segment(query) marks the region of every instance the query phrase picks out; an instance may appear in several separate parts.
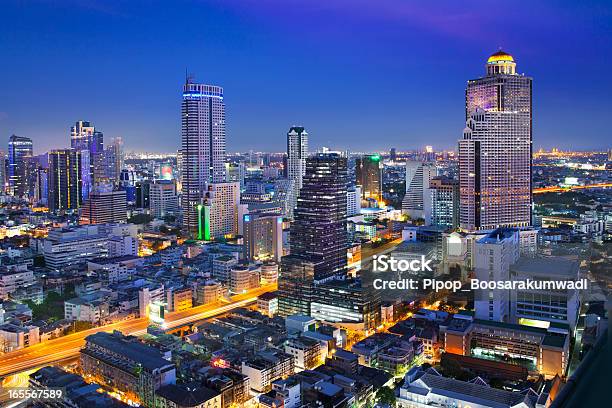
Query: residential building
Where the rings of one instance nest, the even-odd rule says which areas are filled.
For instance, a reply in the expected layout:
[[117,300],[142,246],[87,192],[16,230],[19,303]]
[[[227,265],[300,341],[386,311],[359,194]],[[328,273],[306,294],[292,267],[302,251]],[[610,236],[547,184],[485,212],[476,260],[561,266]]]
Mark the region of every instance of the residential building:
[[285,378],[294,373],[294,357],[281,351],[274,352],[270,351],[260,352],[254,357],[242,362],[241,373],[249,377],[251,389],[257,392],[266,392],[271,389],[271,385],[274,380]]
[[247,214],[243,216],[243,222],[244,256],[247,261],[263,260],[273,260],[280,263],[283,252],[283,220],[282,216],[275,214]]
[[197,239],[204,240],[208,240],[230,236],[234,236],[238,234],[238,223],[240,199],[240,190],[239,183],[214,183],[208,185],[202,196],[202,203],[197,206],[198,225],[197,226]]
[[313,369],[322,364],[321,355],[321,347],[318,341],[304,337],[300,337],[298,338],[291,338],[286,341],[284,345],[284,352],[294,357],[294,367],[304,370],[308,370]]
[[73,321],[78,321],[89,322],[93,324],[102,324],[109,315],[109,305],[105,301],[95,298],[95,295],[90,296],[78,297],[64,301],[64,318]]
[[273,317],[277,314],[278,310],[278,296],[276,292],[268,292],[261,295],[257,297],[257,310],[264,315],[269,317]]

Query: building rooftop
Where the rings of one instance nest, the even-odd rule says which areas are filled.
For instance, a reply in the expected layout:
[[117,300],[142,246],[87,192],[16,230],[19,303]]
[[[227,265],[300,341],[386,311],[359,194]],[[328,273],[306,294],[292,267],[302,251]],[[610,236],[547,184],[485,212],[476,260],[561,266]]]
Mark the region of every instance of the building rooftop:
[[178,406],[183,407],[194,407],[199,406],[220,394],[216,391],[203,386],[193,387],[182,385],[169,384],[158,389],[157,394],[166,399],[173,402]]
[[467,382],[444,377],[429,370],[413,381],[407,381],[403,387],[410,392],[414,392],[423,395],[433,393],[459,399],[470,402],[476,405],[494,408],[508,408],[518,406],[535,407],[535,402],[527,396],[521,393],[514,392],[493,388],[478,382]]
[[91,343],[115,353],[120,354],[129,360],[140,364],[145,368],[149,370],[159,369],[171,365],[171,362],[163,358],[160,351],[152,347],[143,344],[130,338],[124,336],[117,332],[113,333],[99,332],[86,337],[87,343]]
[[534,258],[524,257],[520,257],[516,263],[511,266],[511,271],[516,273],[549,277],[577,278],[579,270],[579,262],[576,260],[570,260],[560,257],[538,257]]
[[485,236],[478,240],[479,243],[483,243],[492,244],[500,242],[503,240],[511,238],[518,230],[506,228],[500,228],[490,232]]

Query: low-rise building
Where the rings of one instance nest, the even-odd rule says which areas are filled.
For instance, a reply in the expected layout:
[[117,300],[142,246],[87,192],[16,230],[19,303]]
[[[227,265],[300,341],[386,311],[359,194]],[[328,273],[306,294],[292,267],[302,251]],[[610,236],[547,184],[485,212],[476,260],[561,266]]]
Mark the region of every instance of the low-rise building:
[[307,370],[313,369],[322,364],[324,362],[321,358],[321,346],[318,341],[305,337],[301,337],[297,338],[292,338],[287,340],[284,346],[284,351],[288,354],[294,357],[294,366],[302,370],[306,369]]
[[81,366],[85,375],[93,376],[118,390],[138,396],[140,403],[146,406],[151,406],[155,404],[157,391],[163,386],[176,383],[176,372],[175,365],[169,361],[170,353],[163,353],[157,349],[140,343],[136,338],[123,336],[120,332],[109,333],[99,332],[86,337],[86,345],[81,349],[80,356]]
[[541,374],[547,377],[561,376],[565,375],[569,358],[569,326],[561,324],[552,324],[548,329],[523,325],[476,319],[466,315],[456,315],[444,329],[444,350],[449,353],[505,361],[510,361],[524,366],[533,374]]
[[398,408],[452,407],[462,407],[531,408],[535,408],[539,397],[533,390],[523,393],[508,391],[491,387],[479,378],[469,382],[443,377],[434,369],[423,370],[419,367],[415,367],[405,374],[404,384],[399,388],[399,395],[396,401]]
[[109,316],[109,305],[104,301],[99,299],[95,299],[95,295],[79,297],[66,300],[64,303],[64,318],[68,320],[89,322],[93,324],[100,324]]
[[278,310],[278,294],[275,292],[267,292],[257,297],[257,308],[259,312],[269,317],[273,317],[277,314]]
[[254,357],[242,363],[241,372],[249,377],[251,389],[257,392],[266,392],[270,390],[272,382],[277,379],[286,377],[294,373],[294,357],[281,351],[271,352],[260,352],[260,353]]

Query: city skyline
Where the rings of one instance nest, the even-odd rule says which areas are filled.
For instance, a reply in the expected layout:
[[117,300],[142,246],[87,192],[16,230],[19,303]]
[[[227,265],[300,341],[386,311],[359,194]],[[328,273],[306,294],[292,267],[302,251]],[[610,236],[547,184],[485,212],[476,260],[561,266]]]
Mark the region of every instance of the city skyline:
[[[575,6],[571,14],[554,6],[541,4],[529,17],[509,12],[504,21],[510,27],[485,36],[486,28],[501,18],[476,6],[463,11],[450,4],[443,4],[436,11],[388,0],[378,7],[360,3],[346,14],[346,28],[331,24],[346,4],[308,6],[300,1],[290,10],[272,0],[256,7],[250,2],[207,3],[188,4],[194,14],[204,19],[199,32],[182,24],[173,12],[144,10],[138,16],[130,6],[111,4],[100,7],[72,3],[68,6],[41,4],[39,8],[8,3],[3,24],[11,34],[0,37],[14,63],[3,66],[6,98],[14,102],[0,107],[0,131],[7,137],[13,134],[33,138],[36,155],[69,144],[70,125],[77,120],[89,120],[110,137],[123,136],[128,151],[146,145],[151,152],[173,152],[180,144],[178,87],[184,80],[184,69],[194,73],[197,81],[225,87],[228,109],[228,151],[282,151],[286,127],[297,125],[308,127],[313,147],[349,145],[352,150],[379,151],[394,147],[404,151],[433,143],[436,149],[454,149],[462,128],[462,111],[455,101],[462,96],[466,78],[477,72],[481,60],[501,46],[521,61],[521,72],[528,72],[539,82],[534,91],[534,148],[605,148],[607,127],[605,121],[606,95],[612,84],[603,74],[594,84],[566,79],[606,72],[603,56],[609,51],[609,13],[597,14],[596,4]],[[306,20],[310,30],[300,30],[304,35],[281,35],[297,14]],[[68,64],[67,54],[73,47],[61,41],[69,34],[84,62]],[[27,75],[46,78],[43,84],[36,84],[38,97],[33,103]],[[168,37],[160,38],[153,32],[157,24],[168,22]],[[564,121],[560,118],[590,114],[590,121]],[[362,85],[376,90],[376,97],[363,98]],[[55,28],[68,18],[72,23],[70,33]],[[292,70],[278,64],[268,65],[271,60],[289,61]],[[479,17],[482,29],[466,24]],[[35,67],[34,61],[44,61],[45,70]],[[95,34],[93,28],[104,28],[105,35]],[[378,35],[367,39],[370,30]],[[198,52],[181,53],[190,48]]]

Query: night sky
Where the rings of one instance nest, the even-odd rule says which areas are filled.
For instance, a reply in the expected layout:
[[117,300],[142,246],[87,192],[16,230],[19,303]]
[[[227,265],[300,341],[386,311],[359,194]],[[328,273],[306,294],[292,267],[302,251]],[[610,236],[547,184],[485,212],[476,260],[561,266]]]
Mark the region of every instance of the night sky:
[[228,151],[284,151],[286,130],[293,124],[305,125],[311,137],[311,145],[362,151],[421,148],[428,143],[437,148],[454,148],[464,126],[464,89],[466,80],[483,75],[486,58],[500,47],[515,56],[518,71],[534,77],[534,148],[609,148],[612,108],[612,3],[604,1],[494,1],[318,0],[121,1],[24,1],[2,0],[0,7],[0,146],[4,149],[11,133],[33,138],[36,153],[69,145],[69,126],[78,119],[90,120],[108,137],[123,136],[127,150],[170,152],[180,147],[180,98],[186,69],[200,81],[225,87]]

